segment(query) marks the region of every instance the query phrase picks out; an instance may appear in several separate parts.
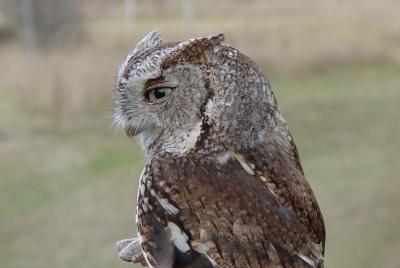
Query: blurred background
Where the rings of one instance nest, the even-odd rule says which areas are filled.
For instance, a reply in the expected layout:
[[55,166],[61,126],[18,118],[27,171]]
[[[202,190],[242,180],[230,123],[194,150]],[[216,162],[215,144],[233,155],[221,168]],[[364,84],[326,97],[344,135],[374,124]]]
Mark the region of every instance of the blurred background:
[[326,267],[400,267],[400,140],[400,1],[394,0],[291,0],[199,0],[0,0],[0,266],[5,268],[68,267],[131,267],[119,260],[115,252],[114,241],[135,235],[134,216],[138,177],[145,160],[140,147],[112,125],[112,98],[116,68],[133,45],[150,30],[159,27],[166,42],[222,32],[226,34],[226,41],[254,59],[266,72],[297,143],[307,177],[315,191],[325,218],[327,230]]

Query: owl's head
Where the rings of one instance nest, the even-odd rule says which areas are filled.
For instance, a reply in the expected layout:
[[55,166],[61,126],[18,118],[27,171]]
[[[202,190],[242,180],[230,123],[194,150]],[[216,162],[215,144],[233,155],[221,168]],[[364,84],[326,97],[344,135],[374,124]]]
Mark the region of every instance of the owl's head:
[[266,121],[271,111],[278,111],[274,97],[264,76],[251,60],[233,48],[223,44],[224,37],[222,34],[179,42],[169,43],[163,43],[159,31],[152,31],[146,35],[128,55],[118,71],[115,101],[115,121],[124,128],[128,136],[139,136],[145,149],[149,152],[157,152],[163,150],[180,154],[192,148],[203,138],[212,139],[214,144],[226,146],[228,141],[238,137],[239,131],[245,143],[253,142],[266,132],[268,127]]

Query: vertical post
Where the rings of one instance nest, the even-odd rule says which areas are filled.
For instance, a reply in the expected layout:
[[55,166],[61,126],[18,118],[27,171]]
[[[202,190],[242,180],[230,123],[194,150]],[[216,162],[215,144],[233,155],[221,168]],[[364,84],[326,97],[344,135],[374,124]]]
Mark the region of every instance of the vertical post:
[[37,41],[35,28],[34,23],[33,2],[33,0],[20,0],[20,12],[22,20],[23,36],[24,42],[32,57],[36,55],[37,45]]
[[53,76],[52,95],[53,121],[53,125],[54,131],[58,134],[63,134],[65,130],[65,115],[66,117],[65,109],[66,107],[65,102],[66,102],[62,80],[60,76],[60,73],[57,66],[53,69]]
[[126,26],[130,27],[134,22],[136,17],[136,4],[137,6],[136,0],[124,0],[124,18]]
[[193,0],[183,0],[183,14],[185,27],[187,32],[189,32],[189,33],[193,31],[193,25],[194,9]]

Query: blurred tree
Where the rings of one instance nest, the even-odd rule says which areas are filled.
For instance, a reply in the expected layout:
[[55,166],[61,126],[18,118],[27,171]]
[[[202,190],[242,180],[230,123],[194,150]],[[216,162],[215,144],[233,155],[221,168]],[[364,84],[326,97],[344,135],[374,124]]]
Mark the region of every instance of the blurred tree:
[[83,32],[82,27],[82,18],[80,10],[80,1],[76,0],[33,0],[33,6],[34,22],[39,45],[44,46],[51,46],[75,43],[81,40]]
[[182,5],[183,3],[183,12],[184,24],[187,32],[191,33],[193,29],[194,5],[193,0],[183,0]]
[[132,26],[135,21],[136,13],[137,5],[136,7],[137,1],[135,0],[124,0],[124,16],[125,22],[127,26]]
[[24,41],[30,48],[34,48],[36,43],[40,47],[58,46],[66,44],[71,44],[76,43],[82,40],[84,31],[82,26],[81,1],[77,0],[0,0],[0,21],[0,33],[5,29],[8,31],[19,32]]
[[34,19],[33,4],[32,0],[20,0],[20,11],[22,22],[22,26],[23,38],[26,45],[31,54],[32,55],[36,54],[37,44],[36,32],[35,30]]
[[0,42],[6,41],[11,39],[16,36],[17,31],[19,23],[18,18],[18,8],[17,1],[15,0],[1,0],[0,3]]

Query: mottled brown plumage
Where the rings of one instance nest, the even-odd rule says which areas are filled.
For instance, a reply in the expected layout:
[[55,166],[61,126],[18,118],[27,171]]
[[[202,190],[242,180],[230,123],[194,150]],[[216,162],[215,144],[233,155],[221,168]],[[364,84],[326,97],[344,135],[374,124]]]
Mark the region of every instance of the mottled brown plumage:
[[210,267],[323,267],[325,236],[324,222],[314,195],[304,175],[293,139],[280,112],[270,85],[258,67],[248,58],[235,49],[223,43],[223,35],[213,36],[172,43],[162,43],[158,32],[150,32],[136,47],[121,66],[117,79],[116,110],[115,117],[129,136],[139,136],[149,158],[140,178],[137,206],[138,237],[118,242],[118,253],[123,260],[142,264],[146,267],[205,268]]

